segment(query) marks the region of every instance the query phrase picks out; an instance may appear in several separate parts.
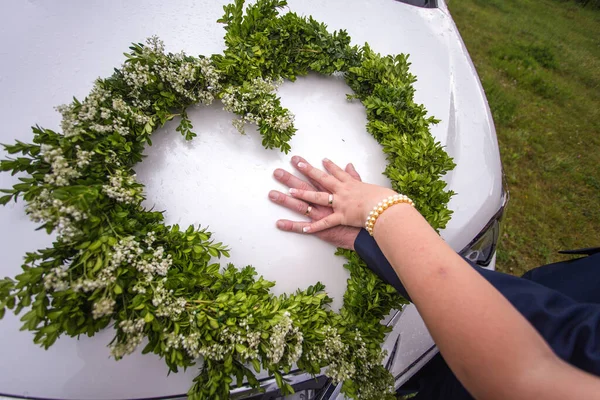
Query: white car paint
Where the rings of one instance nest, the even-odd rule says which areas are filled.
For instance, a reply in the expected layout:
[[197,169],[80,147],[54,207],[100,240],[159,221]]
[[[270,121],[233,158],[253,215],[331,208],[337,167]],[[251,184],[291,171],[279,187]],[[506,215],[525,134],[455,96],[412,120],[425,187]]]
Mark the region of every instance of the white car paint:
[[[190,112],[197,138],[186,144],[170,124],[155,135],[153,147],[147,149],[148,157],[137,169],[139,179],[147,185],[147,205],[166,210],[167,223],[209,225],[218,240],[231,245],[231,261],[240,267],[251,263],[265,278],[276,280],[275,293],[288,292],[321,280],[339,308],[348,276],[332,247],[312,237],[281,233],[274,228],[275,219],[294,215],[268,202],[267,191],[280,187],[270,176],[275,167],[287,168],[292,154],[301,154],[316,164],[326,156],[339,163],[353,162],[365,181],[387,185],[382,173],[386,162],[378,144],[365,131],[366,116],[362,105],[344,100],[349,90],[340,78],[309,75],[279,88],[283,104],[295,112],[298,131],[291,143],[291,155],[263,149],[253,128],[243,137],[229,124],[232,116],[220,110],[219,104]],[[163,39],[169,51],[184,50],[191,55],[222,52],[224,30],[216,21],[222,14],[223,0],[162,0],[98,1],[55,0],[39,1],[4,0],[0,5],[3,23],[0,27],[0,120],[4,121],[0,134],[0,143],[32,140],[31,124],[57,129],[61,118],[52,107],[87,95],[96,76],[107,76],[124,60],[123,53],[131,42],[139,42],[155,33]],[[456,194],[449,205],[455,214],[442,235],[457,252],[470,242],[500,207],[502,189],[500,160],[494,125],[477,75],[445,4],[436,9],[422,9],[390,0],[289,0],[291,10],[326,23],[330,29],[346,29],[356,44],[368,42],[375,51],[385,54],[409,53],[416,82],[416,100],[423,103],[430,113],[442,121],[431,130],[458,165],[445,179]],[[168,376],[164,362],[153,355],[134,354],[117,363],[110,358],[106,346],[114,334],[108,329],[91,338],[61,338],[47,352],[33,344],[30,332],[19,332],[19,318],[7,314],[0,324],[0,394],[68,399],[104,399],[157,397],[186,393],[196,368]],[[51,238],[42,232],[35,232],[20,202],[0,209],[0,252],[3,256],[0,274],[12,276],[19,272],[23,253],[51,244]],[[398,321],[385,347],[390,349],[398,342],[391,371],[398,375],[417,360],[422,364],[435,353],[432,341],[415,309],[411,305],[393,320]],[[7,188],[17,181],[13,176],[0,174],[0,187]],[[417,365],[401,377],[399,384],[418,369]]]

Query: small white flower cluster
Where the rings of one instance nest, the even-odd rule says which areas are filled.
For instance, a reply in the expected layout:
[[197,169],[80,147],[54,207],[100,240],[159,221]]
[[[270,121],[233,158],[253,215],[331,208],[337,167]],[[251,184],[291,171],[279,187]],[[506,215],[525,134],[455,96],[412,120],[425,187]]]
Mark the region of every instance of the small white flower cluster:
[[[360,379],[358,383],[358,388],[357,399],[366,399],[387,398],[391,396],[395,396],[396,392],[394,387],[393,380],[390,382],[385,380],[375,379],[368,379],[369,370],[362,369],[361,372],[364,371],[364,375],[367,379]],[[359,379],[355,378],[355,382]]]
[[139,318],[135,321],[129,320],[120,321],[119,326],[124,333],[129,334],[136,334],[142,331],[145,325],[146,324],[144,319],[143,318]]
[[41,154],[44,161],[51,165],[51,171],[43,177],[46,183],[54,184],[57,186],[65,186],[69,184],[69,180],[80,176],[80,173],[76,169],[71,167],[60,148],[44,144],[41,147]]
[[141,272],[147,274],[165,276],[168,270],[172,265],[172,258],[170,254],[165,255],[164,247],[159,246],[153,251],[151,260],[140,260],[135,264],[137,269]]
[[199,350],[199,355],[205,358],[211,359],[212,360],[219,361],[224,359],[225,355],[233,351],[233,345],[227,345],[216,343],[209,346],[205,346]]
[[131,290],[134,292],[139,293],[146,293],[150,285],[154,278],[150,275],[148,275],[142,279],[137,281],[134,285]]
[[[87,218],[86,214],[73,205],[67,205],[61,200],[53,198],[52,193],[47,189],[43,189],[38,196],[27,203],[26,211],[32,221],[37,222],[50,222],[57,231],[60,240],[68,242],[80,234],[81,230],[76,227],[75,223],[79,222]],[[41,151],[42,159],[51,166],[51,172],[44,176],[44,181],[57,186],[65,186],[69,184],[69,180],[81,176],[80,172],[76,169],[70,166],[61,149],[60,148],[47,145],[41,145]],[[77,147],[77,167],[85,167],[89,162],[92,156],[90,152],[84,151]]]
[[132,335],[128,337],[126,343],[116,343],[109,346],[111,354],[115,359],[119,360],[124,356],[133,353],[142,341],[144,335],[138,334],[140,335]]
[[185,306],[187,305],[187,301],[182,297],[178,297],[174,298],[169,298],[157,307],[156,315],[159,316],[168,317],[172,319],[177,319],[181,313],[185,312]]
[[[273,99],[264,95],[272,94],[282,82],[282,80],[274,81],[269,81],[259,77],[251,80],[249,92],[244,86],[230,86],[226,89],[221,99],[224,106],[224,110],[243,116],[238,119],[233,119],[232,124],[240,133],[244,133],[244,124],[249,123],[258,124],[262,122],[268,125],[273,129],[277,131],[282,132],[292,127],[294,120],[294,116],[289,110],[283,115],[275,115],[276,110]],[[252,107],[250,103],[261,96],[262,98],[257,110],[250,110]]]
[[[354,353],[356,357],[355,365],[359,367],[354,375],[354,379],[358,387],[357,399],[369,399],[385,397],[388,395],[394,395],[395,391],[393,377],[389,376],[390,380],[373,379],[369,378],[371,373],[377,365],[381,366],[383,359],[387,353],[386,351],[380,351],[367,353],[365,345],[357,330],[356,339],[360,346],[359,350]],[[364,352],[360,351],[364,348]],[[364,356],[360,356],[361,352]]]
[[[184,339],[184,338],[183,334],[176,334],[176,333],[172,331],[172,332],[164,333],[164,337],[166,341],[165,346],[166,344],[166,348],[165,351],[168,351],[172,349],[179,349],[181,346]],[[165,332],[166,331],[166,327],[164,331]]]
[[[271,81],[258,77],[252,80],[249,84],[249,91],[243,86],[230,86],[225,89],[221,99],[224,106],[224,110],[238,114],[246,113],[245,117],[251,122],[258,123],[262,120],[260,115],[254,115],[248,111],[249,103],[259,97],[274,93],[283,80]],[[260,110],[261,115],[270,115],[274,110],[274,104],[265,101]]]
[[76,146],[76,153],[77,157],[76,164],[79,169],[83,168],[89,164],[91,160],[93,153],[88,151],[83,150],[78,146]]
[[150,74],[150,70],[148,66],[140,62],[134,62],[126,64],[122,67],[123,74],[127,84],[133,87],[141,87],[145,86],[151,82],[152,78]]
[[[219,76],[209,59],[204,58],[191,61],[185,60],[185,55],[181,53],[174,58],[182,64],[178,65],[174,63],[166,57],[160,59],[162,63],[157,63],[154,67],[158,75],[162,81],[167,83],[178,93],[194,102],[200,102],[204,104],[211,104],[214,99],[214,92],[219,86]],[[202,87],[194,93],[193,89],[187,89],[186,86],[192,86],[198,79],[197,75],[202,75],[206,80],[206,88]]]
[[54,199],[50,191],[44,188],[37,197],[29,201],[26,207],[26,211],[32,221],[37,223],[44,222],[49,222],[54,226],[61,241],[68,242],[78,236],[81,232],[74,224],[88,218],[86,214],[76,207],[72,205],[66,205],[62,200]]
[[296,339],[295,343],[289,345],[288,356],[287,362],[291,365],[295,363],[299,360],[302,355],[303,349],[302,345],[303,341],[303,334],[296,327],[296,334],[295,332]]
[[361,368],[366,371],[370,370],[374,367],[381,364],[387,353],[387,351],[379,349],[373,353],[373,351],[369,352],[360,332],[358,329],[355,332],[354,341],[356,345],[354,352],[352,354],[353,358],[360,361]]
[[256,349],[260,343],[261,335],[260,331],[252,331],[248,323],[248,319],[242,319],[239,324],[240,327],[246,330],[246,335],[238,340],[244,339],[250,349]]
[[157,308],[156,313],[157,316],[168,317],[172,319],[177,319],[185,310],[185,306],[187,305],[187,301],[182,297],[177,297],[173,296],[173,290],[167,290],[164,286],[164,281],[159,281],[154,289],[152,303]]
[[133,236],[129,236],[122,239],[117,243],[113,247],[111,255],[111,264],[116,267],[126,263],[130,265],[135,263],[135,262],[144,252],[140,245]]
[[269,339],[269,346],[267,356],[272,363],[279,363],[283,357],[285,351],[288,346],[288,341],[294,340],[296,344],[290,345],[290,350],[288,353],[288,364],[294,363],[299,359],[302,354],[302,348],[303,336],[298,327],[293,326],[293,322],[290,317],[290,313],[286,311],[283,315],[282,319],[273,327],[271,335]]
[[[100,134],[111,134],[115,132],[123,136],[131,135],[132,130],[126,121],[130,120],[141,127],[152,120],[141,110],[148,110],[153,102],[143,96],[145,87],[159,79],[170,86],[178,93],[194,102],[209,104],[214,100],[215,93],[220,89],[220,75],[209,58],[186,58],[184,53],[173,55],[166,55],[163,42],[155,36],[147,39],[147,44],[143,49],[143,53],[148,59],[152,58],[155,62],[149,65],[139,60],[133,60],[123,65],[121,69],[125,82],[130,88],[130,94],[133,107],[129,105],[118,95],[111,93],[100,80],[96,81],[90,93],[83,102],[55,107],[62,115],[61,126],[65,137],[71,137],[80,135],[87,129]],[[202,76],[205,81],[205,85],[197,85],[198,81]]]
[[[149,65],[139,61],[134,61],[124,64],[121,69],[124,75],[126,82],[131,87],[131,96],[138,102],[143,102],[140,96],[145,86],[159,79],[173,88],[179,94],[194,102],[200,102],[204,104],[211,104],[214,99],[214,95],[219,87],[220,75],[208,58],[187,58],[184,52],[166,55],[164,44],[157,36],[148,37],[142,53],[148,59],[152,59],[154,63]],[[198,81],[202,76],[205,80],[205,85],[197,85]]]
[[[360,359],[367,360],[368,355],[368,351],[366,345],[366,344],[362,338],[362,336],[358,330],[358,328],[355,332],[355,341],[358,345],[359,346],[357,350],[355,350],[355,356]],[[369,367],[371,366],[370,364]]]
[[102,186],[104,193],[109,197],[114,199],[118,202],[127,203],[135,203],[137,190],[131,187],[135,182],[135,175],[129,175],[121,170],[116,170],[114,174],[109,177],[109,183]]
[[117,360],[121,358],[125,355],[130,354],[139,346],[143,338],[142,332],[145,325],[144,319],[140,318],[134,321],[130,320],[124,320],[119,323],[119,328],[127,335],[125,343],[114,343],[109,346],[111,353]]
[[183,334],[175,334],[175,332],[167,332],[165,327],[164,335],[166,350],[183,348],[192,358],[196,359],[200,357],[208,358],[212,360],[220,360],[224,359],[225,355],[233,351],[233,345],[231,344],[215,343],[209,346],[200,347],[200,342],[201,336],[199,332],[193,331],[184,336]]
[[43,189],[38,196],[33,199],[29,201],[26,207],[26,211],[32,221],[37,223],[49,221],[55,219],[55,212],[57,211],[57,207],[54,206],[54,200],[49,190]]
[[209,58],[200,58],[196,63],[201,69],[202,74],[206,80],[207,86],[205,90],[199,90],[197,95],[199,101],[206,105],[210,105],[214,99],[214,93],[219,90],[221,86],[220,82],[221,76],[214,66],[211,62]]
[[55,267],[48,273],[44,277],[44,288],[47,290],[62,291],[68,289],[68,285],[64,278],[68,277],[68,272],[64,269],[60,267]]
[[61,128],[65,137],[73,137],[78,135],[83,132],[80,122],[74,110],[74,106],[72,104],[68,105],[60,105],[54,108],[62,115]]
[[294,120],[294,115],[288,112],[286,115],[280,115],[273,118],[268,122],[276,131],[282,132],[287,130],[293,126]]
[[[98,115],[102,110],[102,105],[111,95],[109,91],[104,88],[98,79],[95,83],[88,97],[82,103],[77,113],[75,104],[57,106],[56,110],[62,114],[61,128],[65,137],[72,137],[80,135],[84,130],[84,124],[91,124],[98,120]],[[108,119],[106,114],[100,118]]]
[[328,325],[323,327],[323,333],[325,337],[323,341],[323,346],[312,350],[306,355],[307,359],[321,363],[325,363],[329,364],[325,374],[331,378],[336,384],[348,379],[352,379],[356,371],[354,364],[347,361],[348,357],[348,351],[341,337],[336,329]]
[[164,43],[158,36],[154,35],[146,39],[146,45],[143,50],[144,54],[148,55],[157,54],[163,54],[165,50]]
[[[386,354],[381,351],[371,352],[367,349],[366,344],[358,330],[354,331],[354,342],[352,346],[346,346],[336,328],[327,325],[323,329],[323,333],[325,337],[323,341],[323,346],[311,350],[306,356],[309,360],[328,364],[325,374],[332,379],[334,383],[339,383],[349,379],[360,379],[359,398],[363,399],[370,398],[376,398],[384,391],[388,391],[389,387],[383,388],[379,386],[375,386],[378,382],[371,382],[368,378],[370,372],[375,366],[380,365]],[[361,379],[366,376],[367,379]]]
[[[56,110],[61,113],[63,118],[61,124],[62,131],[65,137],[73,137],[82,133],[84,129],[84,123],[91,123],[97,120],[98,113],[102,111],[102,105],[111,95],[109,91],[104,88],[99,80],[97,80],[87,98],[82,102],[78,112],[75,111],[76,107],[74,104],[57,106]],[[108,119],[106,114],[100,117],[104,119]]]
[[258,357],[258,347],[260,343],[261,336],[261,332],[251,330],[247,319],[241,319],[238,324],[237,327],[242,329],[231,330],[229,326],[224,327],[219,333],[219,342],[206,346],[200,347],[201,334],[195,330],[186,335],[169,332],[164,331],[164,337],[166,341],[167,350],[174,348],[178,349],[181,348],[185,349],[189,356],[193,358],[197,358],[202,357],[214,360],[222,360],[225,356],[236,348],[236,344],[240,344],[244,345],[245,349],[240,355],[247,360]]
[[186,89],[186,86],[195,81],[196,69],[193,63],[184,61],[182,56],[178,57],[181,61],[180,65],[171,62],[167,59],[163,59],[162,63],[157,63],[154,67],[158,75],[163,82],[167,82],[176,92],[192,100],[195,100],[195,94],[190,90]]
[[116,152],[112,150],[108,150],[107,154],[108,158],[108,163],[115,166],[120,166],[123,164],[122,163],[118,156]]
[[[200,357],[200,340],[201,336],[198,332],[194,331],[185,336],[179,339],[181,345],[191,357],[196,358]],[[167,344],[168,346],[168,341]]]
[[101,109],[103,104],[111,97],[111,93],[106,89],[102,85],[100,80],[97,80],[94,85],[91,92],[86,99],[82,102],[81,107],[79,111],[78,116],[79,121],[84,122],[92,122],[97,120],[98,113]]
[[[120,96],[114,95],[104,88],[101,81],[97,81],[87,98],[82,103],[77,113],[75,104],[67,105],[63,105],[56,107],[63,117],[61,125],[65,137],[71,137],[79,135],[84,131],[86,126],[91,130],[97,133],[108,134],[115,132],[124,136],[129,135],[131,131],[127,124],[126,118],[131,118],[137,125],[143,125],[150,121],[150,118],[141,111],[137,111],[125,103]],[[125,79],[128,79],[127,70],[124,68]],[[146,109],[149,105],[150,104],[146,104]],[[108,107],[112,106],[112,110]]]
[[[123,117],[130,117],[134,120],[136,124],[140,125],[144,125],[152,120],[145,114],[141,112],[137,112],[124,101],[121,97],[114,97],[112,101],[112,105],[113,109],[117,112]],[[119,131],[117,128],[116,130],[118,133]]]
[[156,235],[154,231],[149,231],[146,236],[147,237],[143,239],[144,243],[149,246],[152,246],[156,240]]
[[[114,272],[118,267],[124,264],[132,266],[146,274],[145,280],[136,282],[133,291],[144,292],[153,280],[153,274],[166,274],[166,271],[172,262],[170,255],[163,257],[164,249],[160,253],[162,258],[143,259],[145,252],[140,243],[132,236],[122,239],[113,246],[110,257],[106,266],[100,271],[95,279],[81,278],[74,282],[72,286],[73,290],[78,291],[90,292],[99,288],[104,288],[115,282],[116,278]],[[154,236],[149,236],[153,238],[148,246],[154,243]],[[158,253],[154,252],[153,257]]]
[[232,331],[226,326],[221,332],[220,336],[221,340],[225,342],[233,348],[235,348],[235,344],[241,344],[245,346],[244,350],[240,355],[246,359],[256,358],[258,355],[258,345],[260,344],[261,334],[259,331],[252,331],[245,318],[238,323],[241,330]]
[[127,136],[130,132],[130,130],[125,124],[125,118],[122,117],[118,115],[112,119],[113,125],[105,125],[98,123],[94,123],[90,125],[90,129],[96,133],[105,134],[109,134],[115,132],[123,136]]
[[[155,233],[149,232],[144,240],[149,250],[153,250],[151,258],[143,257],[146,253],[139,242],[132,236],[127,237],[122,239],[114,246],[110,262],[115,268],[125,263],[136,268],[139,271],[151,278],[155,275],[165,276],[172,263],[172,258],[170,254],[165,255],[164,249],[161,245],[154,249],[151,247],[155,240]],[[164,285],[161,281],[159,285]]]
[[86,278],[82,277],[76,280],[72,285],[72,289],[77,292],[83,291],[84,292],[90,292],[95,290],[99,288],[104,288],[115,282],[116,278],[114,272],[117,266],[113,263],[111,259],[105,267],[100,271],[95,279]]
[[[153,281],[154,275],[166,275],[168,269],[172,264],[172,259],[170,255],[164,255],[164,249],[160,246],[151,253],[148,253],[142,248],[141,244],[132,236],[122,239],[113,246],[107,265],[100,271],[95,279],[81,278],[74,282],[72,286],[73,290],[87,292],[106,287],[115,282],[116,278],[114,273],[117,268],[124,264],[135,268],[146,275],[135,283],[132,290],[138,293],[145,293]],[[181,301],[173,301],[169,300],[167,311],[171,314],[179,311],[181,307]],[[151,246],[156,239],[154,232],[149,232],[147,238],[143,239],[147,246],[147,250],[153,250]],[[162,287],[163,283],[158,284]],[[151,258],[147,256],[151,254]]]
[[323,333],[325,337],[323,341],[323,346],[312,351],[308,358],[312,360],[328,363],[340,357],[340,356],[345,350],[345,346],[339,334],[336,329],[328,325],[323,327]]
[[342,382],[349,379],[353,378],[356,372],[356,368],[354,364],[346,361],[345,359],[338,359],[340,360],[335,360],[330,363],[325,373],[326,376],[330,377],[335,384]]
[[94,319],[98,319],[113,313],[115,304],[116,304],[115,300],[109,297],[105,297],[97,301],[93,304],[92,315]]

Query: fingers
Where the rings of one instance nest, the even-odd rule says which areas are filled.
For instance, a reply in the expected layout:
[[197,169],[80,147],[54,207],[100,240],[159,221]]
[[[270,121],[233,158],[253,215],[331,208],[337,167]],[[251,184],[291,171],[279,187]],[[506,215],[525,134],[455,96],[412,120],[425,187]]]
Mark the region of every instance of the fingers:
[[313,204],[324,206],[331,206],[333,198],[331,194],[326,192],[306,191],[298,189],[292,188],[288,192],[295,198],[300,199],[309,202]]
[[348,173],[347,173],[329,159],[325,158],[324,160],[323,158],[323,164],[326,170],[339,180],[343,182],[350,180],[351,178]]
[[[269,193],[269,199],[274,202],[283,206],[286,208],[315,220],[323,218],[326,214],[321,210],[316,207],[311,206],[305,202],[301,200],[296,199],[285,194],[274,190]],[[310,212],[306,213],[308,212],[310,206]]]
[[[308,177],[305,175],[306,178],[311,186],[312,186],[318,191],[327,191],[324,187],[312,179]],[[301,172],[298,167],[297,164],[301,161],[306,162],[303,158],[296,156],[292,158],[292,163],[295,168]],[[311,189],[308,189],[301,188],[299,189],[309,190]]]
[[341,225],[341,215],[335,213],[318,221],[312,223],[291,221],[289,220],[278,220],[276,225],[280,230],[293,232],[300,233],[316,233],[336,226]]
[[340,182],[338,179],[331,175],[312,166],[305,160],[295,155],[292,159],[292,163],[297,167],[300,172],[309,178],[313,180],[318,184],[328,191],[334,191],[339,186]]
[[362,182],[362,180],[359,174],[352,163],[350,163],[346,166],[345,170],[352,178],[358,181]]
[[334,213],[326,217],[317,221],[302,227],[302,233],[315,233],[337,226],[342,224],[342,216],[338,213]]
[[303,233],[303,228],[307,227],[311,224],[307,222],[299,222],[287,220],[278,220],[276,224],[277,228],[281,230],[290,232]]
[[313,191],[317,189],[312,185],[304,181],[284,170],[279,168],[274,171],[274,175],[275,179],[290,188],[295,188],[303,190]]

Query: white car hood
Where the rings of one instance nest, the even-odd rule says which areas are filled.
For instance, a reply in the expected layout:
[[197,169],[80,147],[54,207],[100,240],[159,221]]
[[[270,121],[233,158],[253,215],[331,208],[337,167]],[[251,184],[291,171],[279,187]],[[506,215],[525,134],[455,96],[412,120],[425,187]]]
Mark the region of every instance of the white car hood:
[[[231,262],[240,267],[251,263],[266,278],[278,281],[274,291],[282,294],[321,280],[339,308],[348,278],[341,259],[333,256],[334,248],[311,237],[281,233],[274,228],[276,218],[298,217],[268,202],[267,192],[278,186],[271,176],[273,168],[288,168],[290,156],[262,148],[255,131],[241,137],[229,123],[232,117],[215,105],[190,112],[198,138],[185,144],[171,124],[155,135],[154,146],[147,150],[148,158],[137,169],[139,180],[147,185],[148,206],[166,210],[167,223],[210,225],[217,239],[232,246]],[[119,65],[130,42],[140,42],[155,33],[164,40],[169,51],[185,50],[189,54],[209,54],[222,52],[224,30],[216,23],[226,2],[210,0],[142,1],[39,1],[3,0],[0,11],[5,16],[0,31],[0,118],[4,124],[0,137],[2,143],[31,140],[31,124],[58,129],[60,118],[52,107],[86,95],[96,77],[110,75],[113,67]],[[374,50],[383,54],[409,53],[412,73],[417,76],[416,97],[441,122],[431,130],[458,165],[445,179],[456,194],[449,205],[455,214],[442,235],[457,251],[467,245],[497,210],[501,201],[501,168],[495,132],[484,95],[468,55],[444,4],[439,9],[422,9],[390,0],[289,0],[290,10],[326,23],[330,29],[346,29],[356,44],[369,43]],[[92,338],[60,338],[48,352],[34,345],[30,332],[19,332],[19,318],[8,314],[0,323],[0,394],[49,398],[98,399],[159,397],[187,392],[196,368],[168,376],[164,362],[153,355],[134,354],[118,362],[110,359],[107,345],[113,334],[109,328]],[[339,78],[310,75],[280,88],[283,103],[295,113],[298,133],[291,142],[293,154],[301,154],[314,163],[326,156],[339,163],[353,162],[365,181],[388,185],[382,174],[386,162],[379,146],[365,131],[366,116],[362,104],[345,102],[346,85]],[[3,256],[0,275],[17,275],[23,255],[52,242],[43,232],[34,232],[35,225],[27,220],[20,202],[0,209],[0,252]],[[433,344],[418,316],[406,322],[410,334],[401,344],[394,367],[399,372]],[[0,187],[7,188],[16,182],[14,178],[2,173]]]

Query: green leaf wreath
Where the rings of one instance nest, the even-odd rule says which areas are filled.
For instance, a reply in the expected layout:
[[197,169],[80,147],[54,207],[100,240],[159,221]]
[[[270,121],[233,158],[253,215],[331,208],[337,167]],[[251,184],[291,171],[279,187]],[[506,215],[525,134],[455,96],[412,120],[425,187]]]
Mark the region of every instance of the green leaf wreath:
[[330,33],[322,23],[289,12],[281,16],[277,10],[287,4],[284,0],[259,0],[245,9],[243,0],[224,6],[225,52],[207,57],[165,53],[162,42],[153,36],[144,44],[133,44],[124,64],[107,79],[98,79],[88,97],[57,108],[62,115],[62,133],[35,126],[33,144],[18,142],[4,146],[6,152],[19,156],[0,161],[0,169],[21,176],[12,189],[2,191],[1,204],[24,198],[26,213],[46,231],[57,235],[51,247],[26,254],[20,275],[0,280],[0,318],[8,308],[22,314],[23,328],[35,332],[34,342],[48,349],[63,333],[70,336],[92,335],[112,324],[117,332],[109,347],[115,360],[133,352],[146,339],[143,353],[154,353],[163,358],[172,372],[189,367],[202,357],[203,363],[188,393],[190,399],[227,399],[231,388],[244,382],[256,388],[260,387],[254,373],[264,369],[273,376],[284,394],[294,392],[283,376],[295,368],[317,375],[323,372],[336,382],[343,382],[343,394],[358,399],[393,398],[393,378],[381,364],[384,354],[380,346],[389,328],[379,323],[385,315],[406,301],[373,274],[353,251],[340,250],[336,253],[345,257],[350,275],[342,309],[337,313],[328,308],[331,301],[320,283],[290,295],[275,296],[269,292],[274,283],[259,277],[250,265],[241,269],[216,263],[214,259],[229,256],[227,245],[211,241],[211,233],[198,227],[165,226],[163,214],[143,208],[143,186],[136,181],[133,166],[142,160],[145,144],[151,144],[151,133],[172,119],[179,119],[178,131],[189,140],[195,136],[185,110],[192,105],[220,100],[225,108],[238,116],[234,123],[241,131],[246,123],[256,124],[265,148],[290,152],[289,140],[295,132],[292,112],[282,107],[276,91],[278,82],[311,72],[342,75],[353,92],[347,99],[361,101],[367,109],[368,130],[382,146],[389,162],[385,172],[395,190],[412,197],[418,209],[435,229],[442,229],[451,217],[447,205],[452,194],[440,177],[455,166],[428,128],[436,121],[414,99],[414,76],[410,73],[406,54],[381,56],[367,46],[351,46],[348,34],[342,30]]

